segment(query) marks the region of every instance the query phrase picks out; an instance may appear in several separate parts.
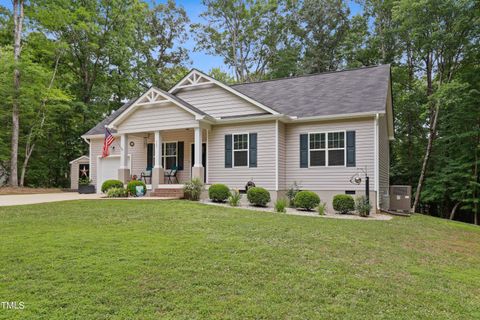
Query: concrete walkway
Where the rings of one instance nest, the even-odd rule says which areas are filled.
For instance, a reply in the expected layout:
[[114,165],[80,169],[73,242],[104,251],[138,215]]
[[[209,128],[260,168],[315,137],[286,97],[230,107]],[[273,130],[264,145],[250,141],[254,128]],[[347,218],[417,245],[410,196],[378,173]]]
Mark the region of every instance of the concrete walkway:
[[8,206],[23,205],[43,203],[73,200],[94,199],[98,199],[102,196],[99,194],[79,194],[75,192],[64,192],[62,193],[56,193],[34,194],[10,195],[0,195],[0,206]]

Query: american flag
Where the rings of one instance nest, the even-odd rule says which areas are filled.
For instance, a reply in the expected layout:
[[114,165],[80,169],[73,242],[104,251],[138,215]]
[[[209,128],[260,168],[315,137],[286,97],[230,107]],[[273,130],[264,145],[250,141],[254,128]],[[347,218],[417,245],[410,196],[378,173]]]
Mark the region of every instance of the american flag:
[[102,157],[107,157],[109,154],[109,147],[113,142],[115,139],[113,135],[111,133],[106,127],[105,130],[105,135],[103,147],[102,153]]

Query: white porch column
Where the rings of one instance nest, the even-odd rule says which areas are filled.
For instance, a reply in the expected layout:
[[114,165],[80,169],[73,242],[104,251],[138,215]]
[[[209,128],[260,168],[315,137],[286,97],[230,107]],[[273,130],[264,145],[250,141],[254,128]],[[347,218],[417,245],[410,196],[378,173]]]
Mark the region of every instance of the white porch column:
[[163,184],[164,182],[164,170],[162,166],[162,156],[163,150],[162,152],[163,144],[162,139],[160,131],[155,131],[154,134],[155,145],[154,152],[154,157],[155,161],[154,163],[154,167],[152,171],[152,188],[154,188],[159,184]]
[[118,179],[123,182],[127,184],[130,179],[130,170],[128,164],[128,136],[127,134],[123,134],[121,135],[120,146],[120,166],[118,170]]
[[204,168],[202,164],[202,128],[200,127],[196,127],[194,133],[194,145],[195,161],[194,165],[192,169],[192,177],[195,178],[199,178],[203,183],[204,181]]

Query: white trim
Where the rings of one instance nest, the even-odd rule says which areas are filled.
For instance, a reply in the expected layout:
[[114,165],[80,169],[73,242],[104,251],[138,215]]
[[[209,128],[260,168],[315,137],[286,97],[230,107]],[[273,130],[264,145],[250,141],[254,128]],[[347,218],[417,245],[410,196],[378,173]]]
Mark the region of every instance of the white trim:
[[303,117],[299,118],[295,116],[289,117],[289,120],[285,122],[308,122],[324,120],[347,120],[351,119],[369,117],[373,117],[377,115],[378,114],[382,114],[385,112],[361,112],[357,113],[346,113],[335,115],[315,116],[307,117]]
[[[246,132],[242,132],[238,133],[232,133],[232,168],[250,168],[249,163],[249,149],[250,147],[249,134],[250,136],[249,132],[245,133]],[[247,151],[247,164],[244,166],[235,166],[235,157],[234,140],[234,136],[236,135],[247,135],[247,149],[239,149],[236,151]],[[258,145],[258,140],[257,143]]]
[[[162,150],[162,159],[164,159],[164,161],[163,166],[164,170],[172,170],[166,168],[166,144],[169,143],[175,143],[176,145],[176,150],[175,157],[176,159],[175,164],[177,168],[178,172],[178,140],[176,141],[163,141]],[[167,157],[173,157],[171,155]],[[185,152],[184,150],[184,154],[185,156]],[[185,159],[184,160],[185,162]]]
[[[198,70],[193,69],[184,77],[172,88],[168,92],[173,94],[176,91],[180,89],[181,85],[180,85],[185,79],[190,77],[191,75],[196,74],[206,79],[212,83],[247,101],[262,109],[275,115],[281,114],[280,113],[272,109],[253,99],[243,94],[229,86],[224,84],[221,82],[213,78]],[[192,87],[190,86],[182,86],[183,87]]]
[[[342,167],[346,167],[346,131],[348,130],[330,130],[326,131],[312,132],[307,132],[308,138],[308,168],[323,167],[330,167],[334,168],[336,167],[340,168]],[[325,151],[325,165],[323,166],[311,166],[310,163],[310,135],[312,134],[325,134],[325,148],[323,149],[314,149],[311,151]],[[344,148],[329,148],[328,145],[328,134],[331,133],[339,133],[341,132],[345,133],[344,134]],[[343,149],[344,151],[344,165],[329,165],[328,151],[342,150]]]
[[[278,191],[279,189],[279,125],[278,120],[276,120],[275,143],[275,191]],[[258,140],[257,143],[258,145]]]
[[69,164],[71,164],[82,159],[88,159],[89,161],[89,157],[85,155],[83,155],[69,162]]
[[378,113],[375,117],[374,122],[374,158],[375,156],[374,163],[375,176],[374,179],[375,179],[374,183],[374,187],[376,194],[376,208],[379,209],[379,200],[380,196],[379,189],[379,145],[378,147],[379,141],[379,115]]
[[[182,104],[159,91],[155,88],[151,88],[148,90],[133,103],[109,124],[106,126],[109,128],[117,129],[117,125],[125,120],[127,117],[136,107],[146,105],[154,104],[158,104],[166,102],[170,102],[174,104],[184,110],[190,113],[196,117],[195,119],[203,119],[204,116],[186,107]],[[155,99],[159,96],[163,97],[166,100],[158,101],[154,101],[146,103],[141,101],[151,93],[156,93]]]

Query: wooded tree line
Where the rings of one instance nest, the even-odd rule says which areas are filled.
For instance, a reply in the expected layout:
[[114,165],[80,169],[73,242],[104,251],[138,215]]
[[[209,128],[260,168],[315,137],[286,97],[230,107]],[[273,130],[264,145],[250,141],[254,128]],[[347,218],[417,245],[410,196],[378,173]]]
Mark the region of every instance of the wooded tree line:
[[345,0],[204,0],[203,22],[192,24],[184,9],[173,1],[155,5],[139,0],[104,0],[94,1],[40,0],[33,2],[13,0],[13,11],[0,7],[0,115],[4,128],[0,135],[0,173],[13,184],[36,186],[68,186],[68,161],[86,152],[86,145],[79,137],[124,101],[137,96],[152,85],[167,89],[186,73],[190,62],[185,42],[189,37],[195,41],[196,49],[221,57],[231,73],[223,72],[220,66],[209,71],[213,76],[228,83],[268,79],[379,64],[391,64],[396,138],[391,147],[391,183],[412,185],[415,192],[414,209],[447,218],[455,214],[463,220],[479,223],[480,174],[478,169],[480,146],[480,93],[479,40],[480,8],[476,0],[361,0],[362,12],[353,16]]

